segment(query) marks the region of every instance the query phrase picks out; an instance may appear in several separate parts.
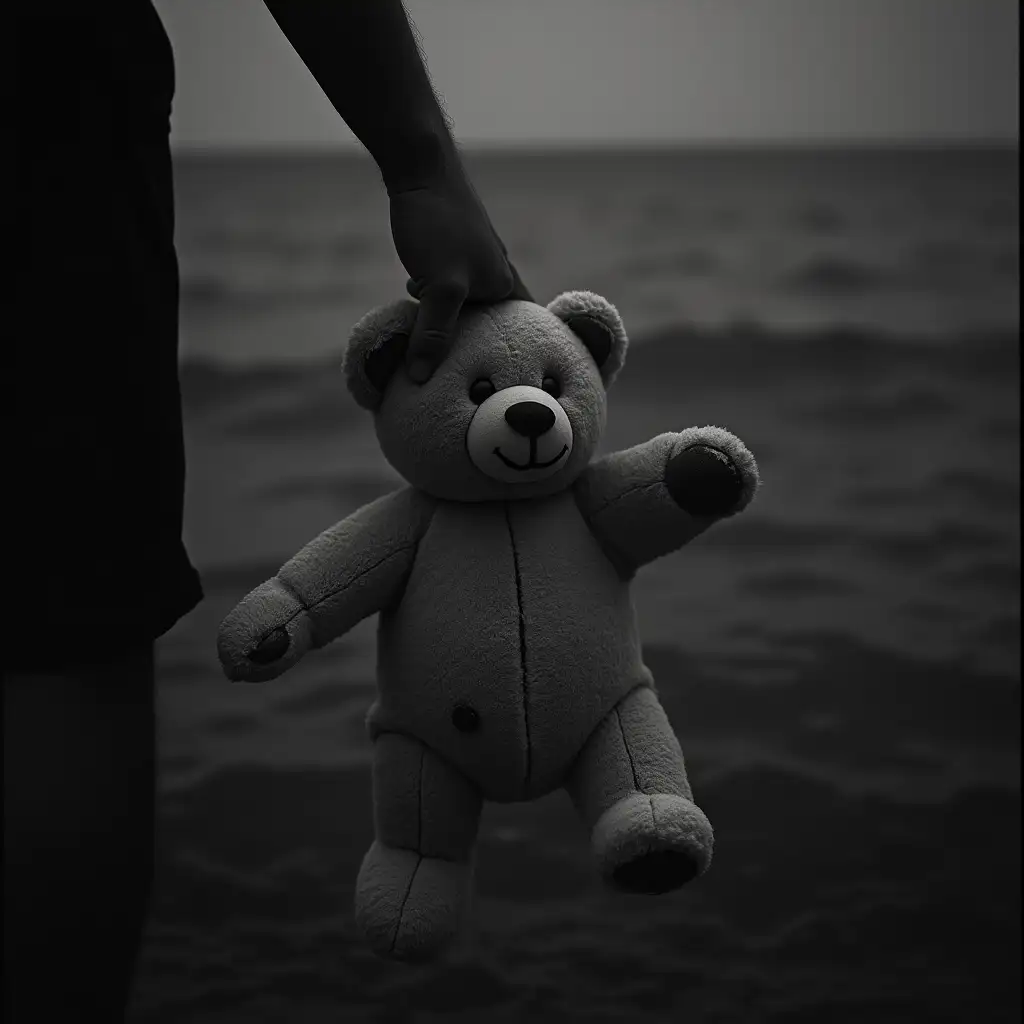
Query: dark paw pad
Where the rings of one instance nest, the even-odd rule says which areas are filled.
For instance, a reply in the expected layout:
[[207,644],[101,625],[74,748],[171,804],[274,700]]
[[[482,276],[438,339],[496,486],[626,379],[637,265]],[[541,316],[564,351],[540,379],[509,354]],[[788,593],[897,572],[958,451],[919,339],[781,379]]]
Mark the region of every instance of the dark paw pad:
[[285,654],[290,644],[290,637],[284,628],[278,628],[264,638],[248,656],[249,660],[259,664],[267,664],[277,660]]
[[735,508],[742,493],[742,480],[739,472],[727,455],[707,445],[698,444],[690,447],[672,457],[667,466],[665,482],[671,496],[683,510],[693,515],[706,516],[724,515]]
[[691,857],[679,850],[651,851],[626,863],[613,870],[613,879],[615,886],[623,891],[642,894],[662,894],[681,887],[694,878],[698,872],[698,865]]

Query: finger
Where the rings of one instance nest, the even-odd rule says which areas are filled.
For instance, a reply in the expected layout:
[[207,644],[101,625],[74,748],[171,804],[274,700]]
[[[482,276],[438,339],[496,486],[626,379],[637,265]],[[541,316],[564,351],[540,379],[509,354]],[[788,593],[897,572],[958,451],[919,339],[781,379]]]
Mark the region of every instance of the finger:
[[409,374],[416,383],[425,383],[447,353],[459,314],[467,293],[467,287],[459,282],[446,282],[429,285],[422,290],[416,321],[408,347],[407,360]]
[[406,283],[406,292],[414,299],[419,299],[423,286],[423,278],[417,278],[415,279],[409,278]]
[[508,265],[513,277],[513,286],[508,298],[535,302],[533,297],[522,281],[515,266],[509,261]]

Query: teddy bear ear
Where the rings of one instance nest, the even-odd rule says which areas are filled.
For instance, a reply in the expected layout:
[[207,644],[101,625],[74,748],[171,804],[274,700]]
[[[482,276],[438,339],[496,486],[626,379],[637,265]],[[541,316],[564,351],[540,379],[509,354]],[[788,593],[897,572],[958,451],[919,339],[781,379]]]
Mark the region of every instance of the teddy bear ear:
[[615,306],[600,295],[587,291],[567,291],[558,296],[548,305],[547,309],[564,322],[585,345],[597,365],[606,387],[610,386],[616,376],[623,366],[628,345],[628,339],[620,316]]
[[410,299],[403,299],[372,310],[363,316],[352,329],[344,358],[343,371],[349,389],[359,406],[374,412],[379,408],[389,380],[403,362],[419,305]]

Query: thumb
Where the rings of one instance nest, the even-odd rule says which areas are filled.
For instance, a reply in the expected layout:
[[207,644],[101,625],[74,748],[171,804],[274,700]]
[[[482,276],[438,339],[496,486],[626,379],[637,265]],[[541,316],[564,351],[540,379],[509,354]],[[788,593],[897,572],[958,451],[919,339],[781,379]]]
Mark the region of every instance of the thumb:
[[424,384],[447,353],[459,314],[468,291],[465,285],[457,281],[448,281],[427,285],[420,294],[419,308],[407,352],[407,362],[409,374],[416,383]]

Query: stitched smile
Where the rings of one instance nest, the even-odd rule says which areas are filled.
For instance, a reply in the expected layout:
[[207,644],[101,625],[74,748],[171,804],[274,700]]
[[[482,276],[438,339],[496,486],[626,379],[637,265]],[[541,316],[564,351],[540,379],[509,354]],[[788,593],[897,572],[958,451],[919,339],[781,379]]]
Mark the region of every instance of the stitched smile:
[[531,458],[529,463],[525,465],[520,465],[513,462],[503,455],[497,446],[492,452],[499,457],[507,467],[511,468],[518,471],[547,468],[561,460],[568,450],[568,445],[564,445],[560,453],[554,458],[546,462],[540,463],[533,461],[536,449],[536,442],[531,439]]

